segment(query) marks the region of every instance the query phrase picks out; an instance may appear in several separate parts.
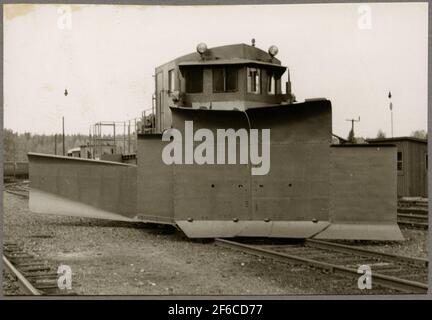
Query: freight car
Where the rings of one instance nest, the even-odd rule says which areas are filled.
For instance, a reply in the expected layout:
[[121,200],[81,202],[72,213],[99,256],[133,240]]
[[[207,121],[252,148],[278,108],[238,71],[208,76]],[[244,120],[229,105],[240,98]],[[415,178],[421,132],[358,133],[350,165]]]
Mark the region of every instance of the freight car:
[[[132,164],[30,153],[30,209],[35,212],[82,216],[128,221],[141,221],[176,225],[190,238],[234,237],[239,236],[296,238],[402,240],[402,235],[397,225],[395,160],[396,148],[390,145],[332,145],[332,103],[326,99],[309,99],[299,103],[292,94],[289,71],[276,57],[278,48],[272,45],[267,52],[252,45],[238,44],[209,48],[204,44],[199,44],[196,52],[180,57],[157,68],[155,74],[156,102],[150,119],[143,119],[141,129],[137,135],[137,165]],[[287,77],[283,93],[282,77],[285,73]]]
[[27,179],[29,175],[29,163],[27,162],[19,162],[5,161],[3,167],[3,176],[5,181],[13,180],[18,179]]

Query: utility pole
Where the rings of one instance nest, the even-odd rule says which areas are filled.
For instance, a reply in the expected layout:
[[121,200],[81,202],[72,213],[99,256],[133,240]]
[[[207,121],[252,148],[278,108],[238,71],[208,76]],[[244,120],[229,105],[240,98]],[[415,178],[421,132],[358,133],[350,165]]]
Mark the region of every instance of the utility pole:
[[[65,156],[65,139],[64,122],[64,115],[62,118],[62,134],[63,150],[63,156]],[[68,93],[67,89],[65,89],[64,94],[66,98],[68,94]]]
[[393,139],[393,107],[391,99],[392,97],[391,92],[390,90],[388,95],[389,101],[389,106],[391,114],[391,136]]
[[[351,131],[349,135],[350,139],[348,140],[352,140],[349,142],[354,142],[354,136],[355,138],[354,131],[354,122],[360,122],[360,117],[359,115],[358,119],[346,119],[346,121],[350,121],[352,125]],[[352,131],[352,135],[351,133]]]
[[131,122],[129,119],[128,126],[128,154],[132,153],[130,151],[131,138],[130,135],[130,130]]
[[64,115],[62,118],[62,136],[63,152],[63,156],[65,156],[65,138],[64,123]]

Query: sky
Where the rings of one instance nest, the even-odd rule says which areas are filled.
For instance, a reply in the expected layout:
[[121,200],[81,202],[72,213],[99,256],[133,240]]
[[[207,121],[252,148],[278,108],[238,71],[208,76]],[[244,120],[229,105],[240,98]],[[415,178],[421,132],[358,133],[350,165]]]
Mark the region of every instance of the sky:
[[[264,50],[275,44],[279,48],[278,59],[290,69],[292,90],[299,102],[309,98],[324,97],[332,101],[333,133],[346,137],[351,127],[347,119],[360,117],[360,122],[355,124],[356,136],[375,137],[380,128],[390,137],[390,116],[388,92],[392,92],[394,136],[405,136],[416,130],[427,130],[427,68],[428,10],[427,3],[377,3],[373,4],[337,4],[218,6],[140,6],[118,5],[75,5],[64,7],[60,5],[4,5],[4,127],[20,132],[52,134],[61,132],[61,117],[65,117],[66,134],[88,133],[90,124],[100,121],[123,121],[138,117],[143,110],[151,108],[155,68],[182,55],[194,52],[197,44],[203,41],[209,47],[240,43],[250,44],[252,38],[256,38],[256,46]],[[66,88],[69,95],[63,95]]]

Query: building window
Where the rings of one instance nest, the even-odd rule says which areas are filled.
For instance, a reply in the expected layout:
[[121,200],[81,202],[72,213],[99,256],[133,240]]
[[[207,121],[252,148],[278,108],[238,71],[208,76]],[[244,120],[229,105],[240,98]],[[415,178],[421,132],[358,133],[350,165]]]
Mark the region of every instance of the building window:
[[258,94],[262,93],[261,92],[261,70],[257,68],[247,68],[247,82],[248,92]]
[[397,169],[398,171],[402,171],[403,169],[403,156],[402,152],[397,152]]
[[170,70],[169,69],[168,76],[168,88],[169,92],[173,92],[175,89],[175,74],[174,69]]
[[189,93],[201,93],[203,90],[203,69],[201,68],[189,68],[185,70],[186,92]]
[[237,91],[237,74],[238,72],[236,68],[213,68],[213,92],[232,92]]

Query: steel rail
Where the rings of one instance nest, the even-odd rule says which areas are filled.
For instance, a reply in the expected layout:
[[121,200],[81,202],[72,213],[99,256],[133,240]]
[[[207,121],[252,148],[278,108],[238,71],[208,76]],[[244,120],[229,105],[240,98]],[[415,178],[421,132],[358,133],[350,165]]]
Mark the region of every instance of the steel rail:
[[7,192],[11,194],[12,194],[26,198],[29,198],[29,195],[24,193],[24,190],[23,192],[8,190],[4,190]]
[[42,295],[40,291],[35,288],[23,275],[20,271],[16,269],[10,261],[3,255],[2,258],[4,265],[6,270],[14,276],[16,277],[19,286],[25,293],[38,296]]
[[313,239],[306,239],[306,245],[314,247],[322,248],[342,252],[369,257],[390,260],[395,262],[399,262],[418,265],[428,267],[428,260],[426,259],[414,257],[403,256],[389,253],[385,253],[367,249],[354,247],[352,246],[336,243],[325,241]]
[[[248,253],[254,255],[269,258],[277,261],[284,262],[298,263],[309,266],[323,269],[332,273],[356,278],[357,279],[359,275],[356,269],[349,268],[335,264],[323,262],[290,254],[278,252],[236,242],[220,239],[215,239],[215,244],[224,247]],[[426,284],[414,281],[407,280],[381,274],[377,273],[373,273],[372,277],[374,282],[385,287],[409,293],[418,293],[423,294],[427,293],[428,287]]]
[[418,220],[427,221],[428,219],[428,215],[411,214],[399,213],[397,215],[398,219],[399,218],[417,219]]
[[398,220],[398,224],[421,229],[425,229],[425,230],[429,228],[429,227],[428,223],[424,222],[418,222],[406,220],[400,219],[402,220]]

